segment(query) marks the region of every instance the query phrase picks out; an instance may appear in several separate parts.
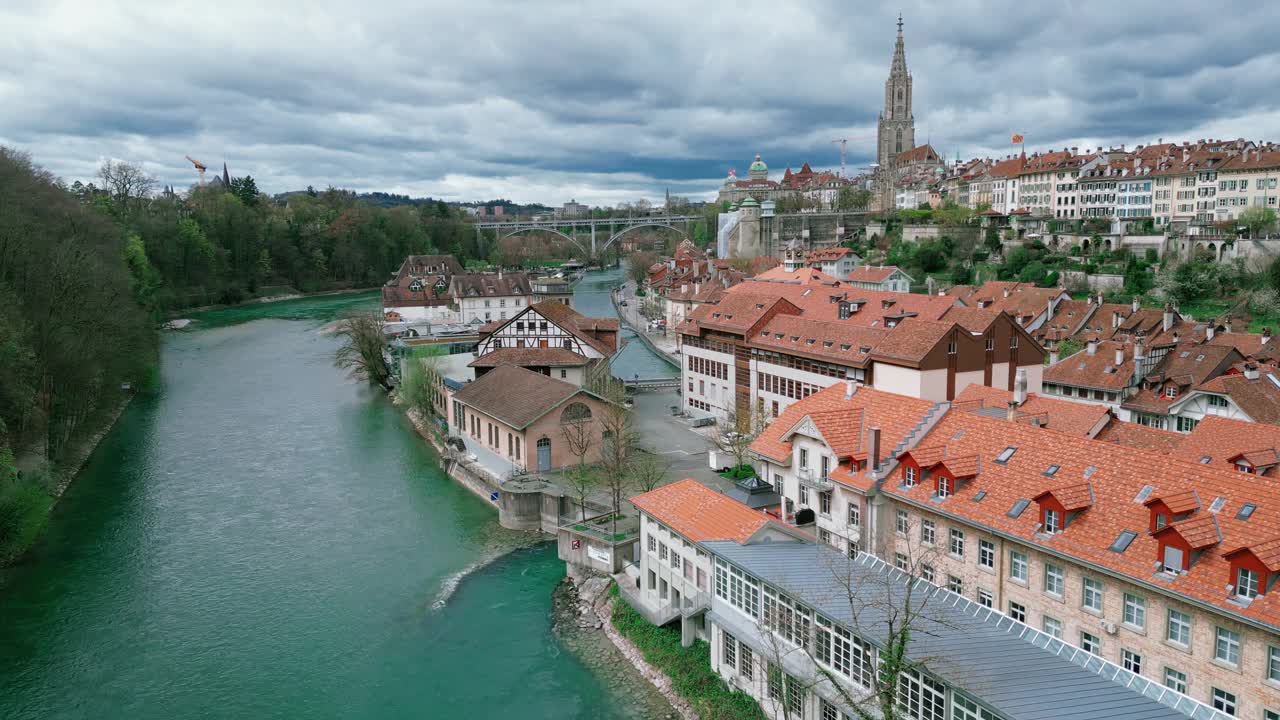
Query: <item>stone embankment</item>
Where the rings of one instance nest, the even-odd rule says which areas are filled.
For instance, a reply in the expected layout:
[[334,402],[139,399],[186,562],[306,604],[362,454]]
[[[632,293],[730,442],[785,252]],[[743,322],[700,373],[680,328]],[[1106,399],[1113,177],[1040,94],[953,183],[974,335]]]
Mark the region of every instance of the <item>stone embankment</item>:
[[612,579],[596,576],[581,579],[567,578],[557,590],[554,605],[556,617],[556,631],[568,647],[590,667],[616,689],[635,699],[634,717],[691,720],[698,720],[698,716],[684,699],[673,690],[671,679],[647,662],[638,648],[616,630],[611,623],[613,602],[622,602],[609,594]]

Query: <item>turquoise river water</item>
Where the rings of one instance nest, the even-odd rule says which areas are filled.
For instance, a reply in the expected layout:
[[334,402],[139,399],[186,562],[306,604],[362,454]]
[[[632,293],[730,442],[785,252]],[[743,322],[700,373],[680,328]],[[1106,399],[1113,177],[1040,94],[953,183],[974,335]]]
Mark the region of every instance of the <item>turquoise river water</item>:
[[[369,295],[285,302],[206,314],[193,331],[167,334],[163,347],[162,391],[137,398],[99,447],[57,508],[45,537],[26,560],[0,577],[0,719],[115,718],[170,720],[185,718],[626,718],[635,713],[561,644],[551,629],[551,593],[564,572],[552,546],[497,527],[495,511],[442,474],[433,452],[382,394],[344,376],[330,364],[335,341],[316,331],[339,308],[376,301]],[[514,546],[516,550],[458,580],[466,570]]]

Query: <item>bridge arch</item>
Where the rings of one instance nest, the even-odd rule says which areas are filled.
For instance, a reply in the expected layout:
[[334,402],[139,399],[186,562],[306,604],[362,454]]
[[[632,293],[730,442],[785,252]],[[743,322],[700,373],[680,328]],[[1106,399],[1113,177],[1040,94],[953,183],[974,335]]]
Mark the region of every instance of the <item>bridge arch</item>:
[[685,239],[689,239],[689,235],[687,229],[679,228],[664,222],[640,222],[629,226],[613,234],[603,245],[598,252],[602,253],[606,250],[616,241],[626,234],[638,229],[649,227],[663,227],[672,230],[681,234]]
[[585,253],[589,252],[588,248],[583,246],[577,239],[556,229],[549,227],[522,227],[503,234],[498,238],[500,239],[531,231],[540,231],[552,233],[568,240]]

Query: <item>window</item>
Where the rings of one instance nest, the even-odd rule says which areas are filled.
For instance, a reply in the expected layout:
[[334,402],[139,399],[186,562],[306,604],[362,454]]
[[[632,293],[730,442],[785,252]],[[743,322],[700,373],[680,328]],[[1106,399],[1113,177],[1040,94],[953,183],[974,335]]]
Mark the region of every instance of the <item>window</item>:
[[1232,716],[1236,715],[1237,709],[1237,703],[1235,694],[1216,687],[1212,689],[1212,707],[1225,713]]
[[647,539],[647,547],[649,552],[656,552],[657,547],[657,543],[656,539],[654,535],[650,534]]
[[1184,648],[1189,647],[1191,635],[1191,624],[1192,620],[1190,615],[1174,609],[1168,609],[1166,640],[1171,643],[1178,645]]
[[983,568],[994,569],[995,544],[990,541],[985,539],[980,539],[979,544],[979,548],[978,565]]
[[1129,593],[1124,593],[1123,622],[1132,627],[1141,629],[1145,627],[1145,599]]
[[1024,583],[1028,582],[1028,558],[1026,554],[1018,551],[1010,551],[1010,560],[1009,575],[1011,579]]
[[1055,618],[1046,615],[1043,619],[1043,631],[1050,636],[1056,639],[1061,639],[1063,627],[1061,621]]
[[1273,646],[1268,646],[1268,656],[1266,672],[1266,679],[1273,682],[1280,682],[1280,648]]
[[1216,627],[1214,659],[1235,667],[1239,665],[1240,659],[1240,643],[1241,639],[1239,633],[1220,627]]
[[937,494],[939,498],[944,498],[949,497],[951,493],[952,479],[946,476],[939,475],[938,479]]
[[829,516],[831,512],[831,506],[832,492],[828,491],[818,493],[819,499],[819,512],[825,516]]
[[681,566],[681,556],[673,549],[670,556],[670,563],[672,568],[679,570]]
[[945,720],[945,707],[946,687],[941,683],[914,670],[906,670],[900,674],[898,681],[898,704],[906,717],[922,720]]
[[848,507],[848,525],[854,527],[860,527],[860,508],[855,502],[851,502]]
[[668,547],[663,543],[659,543],[659,558],[664,561],[668,559]]
[[1011,601],[1009,603],[1009,616],[1019,622],[1025,623],[1026,619],[1026,609],[1024,605]]
[[969,698],[953,690],[952,701],[952,720],[999,720],[998,716],[982,707]]
[[963,531],[955,528],[951,528],[949,534],[949,551],[952,555],[963,558],[965,550],[965,537]]
[[933,583],[935,578],[934,569],[932,565],[928,564],[922,564],[920,567],[920,575],[926,582]]
[[922,543],[930,545],[934,545],[936,538],[936,531],[935,522],[930,519],[922,519],[920,537]]
[[842,720],[839,711],[825,700],[821,700],[820,710],[821,714],[820,716],[821,720]]
[[745,645],[739,644],[738,648],[739,652],[739,672],[741,676],[748,680],[752,679],[753,673],[753,654],[749,647]]
[[906,571],[908,570],[908,559],[906,555],[902,553],[895,553],[895,565],[899,570]]
[[726,632],[722,634],[722,664],[728,667],[737,669],[737,661],[736,656],[737,652],[737,642],[735,637]]
[[1183,694],[1187,693],[1187,684],[1188,680],[1186,674],[1173,668],[1166,667],[1164,673],[1164,685],[1168,688]]
[[802,447],[799,452],[799,465],[801,469],[808,469],[808,450]]
[[1259,572],[1240,567],[1237,571],[1235,594],[1239,597],[1247,599],[1252,599],[1258,595],[1259,585]]
[[994,603],[993,595],[991,591],[985,588],[979,588],[977,595],[979,604],[988,608],[992,608]]
[[1044,568],[1044,590],[1046,593],[1060,597],[1063,595],[1065,584],[1065,578],[1063,570],[1060,566],[1050,564],[1046,564]]
[[791,716],[798,718],[803,718],[806,691],[797,679],[787,674],[786,679],[786,705]]
[[1045,509],[1045,520],[1044,531],[1051,534],[1061,532],[1062,526],[1060,513],[1056,510],[1052,509]]
[[1098,637],[1087,632],[1082,631],[1080,634],[1080,647],[1087,652],[1097,655],[1101,655],[1101,642]]
[[904,474],[904,486],[911,487],[915,485],[917,481],[917,469],[909,465],[905,467]]
[[783,674],[780,668],[773,663],[769,663],[767,667],[766,678],[767,676],[767,691],[768,695],[771,699],[780,701],[783,696]]
[[909,526],[909,517],[907,511],[900,509],[896,510],[896,530],[898,534],[904,536],[907,534]]
[[1136,674],[1141,674],[1142,662],[1142,656],[1128,649],[1122,649],[1121,655],[1122,667],[1127,670]]
[[1086,609],[1101,613],[1103,609],[1103,585],[1100,581],[1089,578],[1084,578],[1083,583],[1082,606]]
[[963,594],[963,581],[961,578],[954,575],[948,575],[948,590],[958,594]]

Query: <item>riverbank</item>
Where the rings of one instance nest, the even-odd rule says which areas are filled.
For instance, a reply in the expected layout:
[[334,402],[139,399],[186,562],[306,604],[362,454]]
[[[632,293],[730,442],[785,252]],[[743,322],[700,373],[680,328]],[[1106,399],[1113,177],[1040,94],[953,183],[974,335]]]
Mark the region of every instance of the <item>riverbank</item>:
[[101,442],[114,427],[133,399],[135,393],[127,392],[117,404],[99,415],[92,429],[87,430],[85,434],[71,442],[62,459],[52,467],[41,460],[40,464],[28,463],[28,471],[44,477],[44,489],[50,500],[37,507],[30,508],[30,512],[39,514],[28,518],[22,524],[22,531],[11,538],[11,544],[0,545],[0,568],[11,566],[21,561],[26,554],[39,540],[47,527],[51,515],[68,488],[78,475]]
[[351,288],[309,292],[297,292],[253,298],[236,303],[226,304],[218,304],[174,309],[167,312],[166,317],[170,320],[182,318],[187,315],[219,311],[229,310],[290,300],[311,299],[365,293],[377,291],[380,286],[359,288]]

